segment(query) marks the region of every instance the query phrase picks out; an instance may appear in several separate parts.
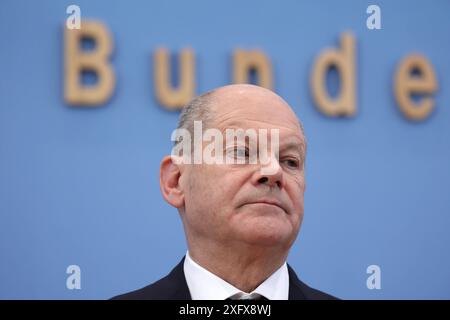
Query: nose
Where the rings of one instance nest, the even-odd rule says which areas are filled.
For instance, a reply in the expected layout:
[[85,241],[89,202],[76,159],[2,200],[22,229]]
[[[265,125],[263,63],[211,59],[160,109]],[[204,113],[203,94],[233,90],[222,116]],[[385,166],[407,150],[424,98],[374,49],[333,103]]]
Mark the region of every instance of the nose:
[[255,172],[253,180],[254,184],[257,185],[263,184],[268,186],[272,188],[276,186],[280,189],[284,188],[284,177],[283,172],[278,160],[274,157],[271,157],[270,162],[266,165],[261,167]]

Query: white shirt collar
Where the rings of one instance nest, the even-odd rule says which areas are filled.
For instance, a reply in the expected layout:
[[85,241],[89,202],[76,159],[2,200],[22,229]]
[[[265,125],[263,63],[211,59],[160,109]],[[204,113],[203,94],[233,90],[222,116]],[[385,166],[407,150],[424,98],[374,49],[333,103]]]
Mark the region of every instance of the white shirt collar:
[[[242,291],[236,288],[232,285],[222,279],[204,268],[191,259],[188,251],[184,261],[184,272],[186,280],[191,296],[192,300],[224,300]],[[285,263],[276,271],[252,292],[250,294],[255,293],[259,294],[270,300],[288,300],[289,288],[289,276],[286,263]]]

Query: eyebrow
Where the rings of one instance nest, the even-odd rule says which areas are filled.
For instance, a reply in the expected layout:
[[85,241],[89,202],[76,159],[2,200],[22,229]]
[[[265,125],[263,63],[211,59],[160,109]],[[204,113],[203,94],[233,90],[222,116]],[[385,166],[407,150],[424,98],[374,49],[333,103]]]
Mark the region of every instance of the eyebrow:
[[294,142],[290,142],[283,145],[280,145],[280,154],[281,152],[281,151],[294,150],[298,151],[299,154],[304,161],[306,150],[306,145],[304,142],[300,143]]

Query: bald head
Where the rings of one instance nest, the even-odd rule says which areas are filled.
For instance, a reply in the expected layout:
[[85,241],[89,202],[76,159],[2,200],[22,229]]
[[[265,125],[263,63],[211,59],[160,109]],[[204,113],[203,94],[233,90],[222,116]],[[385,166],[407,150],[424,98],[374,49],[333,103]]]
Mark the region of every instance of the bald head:
[[[304,137],[304,130],[302,124],[286,101],[272,91],[265,88],[249,84],[234,84],[217,88],[196,97],[187,104],[181,112],[177,128],[187,129],[193,136],[193,127],[194,121],[202,121],[204,128],[213,127],[217,124],[217,118],[222,118],[231,112],[235,114],[239,113],[248,115],[250,120],[252,120],[251,115],[265,113],[269,118],[271,114],[276,117],[285,116],[281,121],[284,122],[289,121],[293,126],[297,126]],[[253,110],[249,110],[250,105],[253,105]]]

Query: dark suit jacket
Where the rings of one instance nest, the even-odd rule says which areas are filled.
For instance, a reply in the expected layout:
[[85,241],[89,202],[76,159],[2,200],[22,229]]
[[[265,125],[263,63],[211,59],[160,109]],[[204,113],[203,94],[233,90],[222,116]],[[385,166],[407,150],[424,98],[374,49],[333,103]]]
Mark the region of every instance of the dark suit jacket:
[[[191,296],[185,278],[183,265],[184,263],[184,257],[179,264],[165,277],[154,283],[138,290],[134,291],[114,297],[113,300],[191,300]],[[310,287],[298,279],[298,278],[292,268],[288,264],[289,282],[289,300],[332,300],[337,299],[330,295]]]

